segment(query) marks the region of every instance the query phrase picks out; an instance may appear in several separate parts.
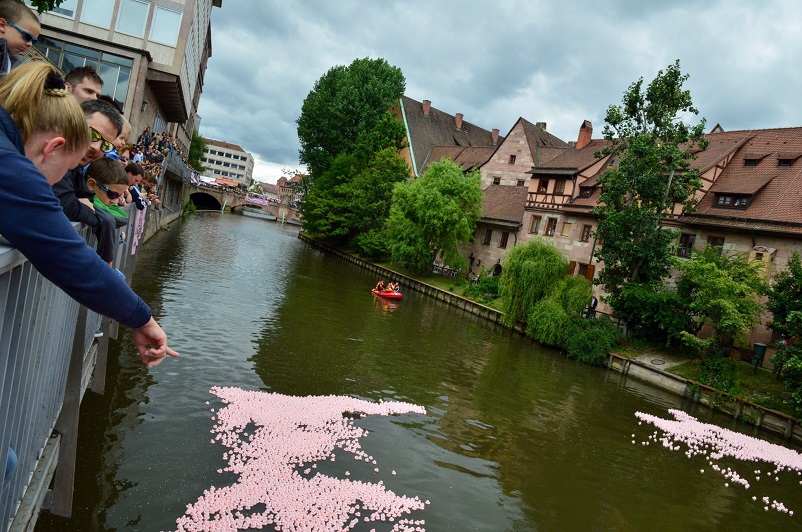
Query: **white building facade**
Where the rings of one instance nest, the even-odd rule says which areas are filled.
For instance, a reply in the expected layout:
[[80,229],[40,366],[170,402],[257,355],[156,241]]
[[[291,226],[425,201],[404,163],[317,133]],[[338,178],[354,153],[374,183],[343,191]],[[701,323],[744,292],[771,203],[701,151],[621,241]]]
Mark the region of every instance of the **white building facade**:
[[253,175],[254,163],[254,157],[238,145],[213,139],[206,138],[207,148],[202,161],[206,169],[204,175],[236,182],[244,188],[248,188],[251,184]]

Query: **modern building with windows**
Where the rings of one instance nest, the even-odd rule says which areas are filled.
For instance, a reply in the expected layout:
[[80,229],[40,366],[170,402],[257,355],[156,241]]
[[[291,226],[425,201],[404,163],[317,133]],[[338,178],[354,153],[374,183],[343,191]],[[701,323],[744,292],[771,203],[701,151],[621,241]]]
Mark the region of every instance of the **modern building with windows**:
[[222,0],[63,0],[60,6],[41,15],[42,30],[36,49],[65,73],[77,66],[93,66],[104,80],[103,93],[115,99],[132,125],[132,136],[137,137],[147,126],[158,132],[168,131],[186,152],[197,120],[197,107],[202,89],[207,60],[211,55],[211,9],[222,5]]
[[213,139],[206,138],[207,147],[202,161],[206,169],[205,175],[226,181],[233,181],[243,188],[247,188],[251,185],[254,166],[254,157],[238,145]]

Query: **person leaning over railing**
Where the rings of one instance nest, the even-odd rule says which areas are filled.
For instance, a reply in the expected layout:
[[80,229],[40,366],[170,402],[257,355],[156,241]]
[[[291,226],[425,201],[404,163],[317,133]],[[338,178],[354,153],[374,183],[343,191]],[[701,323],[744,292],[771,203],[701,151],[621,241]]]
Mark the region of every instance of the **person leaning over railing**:
[[82,305],[132,328],[134,342],[143,362],[150,367],[160,364],[167,355],[178,356],[168,345],[166,334],[153,318],[149,307],[83,240],[66,217],[51,188],[68,170],[78,165],[90,146],[90,133],[84,113],[76,99],[65,90],[64,82],[54,67],[44,62],[30,62],[13,69],[0,84],[0,233],[25,256],[40,273]]

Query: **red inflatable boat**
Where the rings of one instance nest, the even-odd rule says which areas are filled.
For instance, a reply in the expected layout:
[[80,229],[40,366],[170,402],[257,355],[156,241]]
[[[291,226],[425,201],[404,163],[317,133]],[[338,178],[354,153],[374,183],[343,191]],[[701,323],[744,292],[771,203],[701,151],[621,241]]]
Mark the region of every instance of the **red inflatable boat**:
[[393,291],[379,291],[375,289],[372,289],[372,293],[377,296],[387,299],[391,299],[398,300],[402,299],[402,293]]

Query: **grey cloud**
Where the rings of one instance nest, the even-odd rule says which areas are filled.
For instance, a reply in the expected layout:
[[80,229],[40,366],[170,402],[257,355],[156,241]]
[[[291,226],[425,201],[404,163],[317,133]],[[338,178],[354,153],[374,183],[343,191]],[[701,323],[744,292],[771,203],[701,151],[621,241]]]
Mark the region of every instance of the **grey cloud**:
[[711,127],[718,121],[727,129],[802,125],[802,114],[795,97],[802,77],[795,66],[802,39],[802,4],[790,0],[755,3],[744,0],[699,2],[644,2],[637,0],[556,2],[541,0],[500,0],[491,3],[477,0],[433,0],[426,2],[410,0],[270,1],[227,0],[212,12],[213,51],[201,100],[202,133],[240,144],[264,161],[296,167],[298,147],[295,122],[304,99],[317,79],[334,65],[346,65],[359,57],[382,57],[405,72],[409,97],[432,100],[434,106],[451,114],[460,112],[472,123],[506,133],[520,115],[532,121],[547,121],[551,132],[566,140],[574,140],[581,120],[591,119],[599,136],[606,107],[620,102],[624,90],[641,76],[647,81],[676,59],[680,59],[696,104]]

